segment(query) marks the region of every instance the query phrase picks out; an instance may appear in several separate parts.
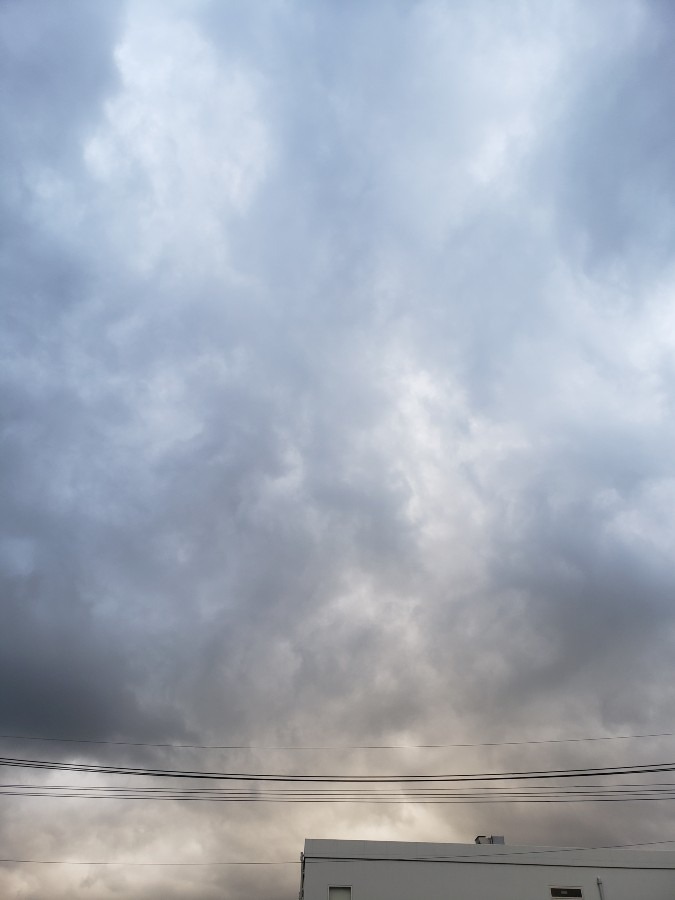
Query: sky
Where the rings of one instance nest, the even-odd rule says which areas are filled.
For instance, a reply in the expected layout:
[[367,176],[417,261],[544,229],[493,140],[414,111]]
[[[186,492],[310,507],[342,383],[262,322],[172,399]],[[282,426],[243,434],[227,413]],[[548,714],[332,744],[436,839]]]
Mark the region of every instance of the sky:
[[[5,757],[82,764],[228,772],[358,775],[456,773],[645,764],[675,760],[675,737],[564,743],[570,738],[675,732],[675,253],[675,12],[669,0],[340,0],[59,0],[0,0],[0,613],[0,753]],[[103,866],[2,862],[0,894],[13,898],[288,900],[297,894],[304,837],[472,842],[475,834],[504,833],[507,843],[587,846],[657,841],[672,833],[673,807],[667,802],[533,804],[303,804],[8,796],[0,796],[0,857],[11,859],[117,863]],[[155,786],[157,780],[1,767],[1,784]],[[241,751],[130,745],[139,744],[238,745]],[[284,862],[278,866],[214,866],[214,862]],[[416,744],[499,744],[414,750]]]

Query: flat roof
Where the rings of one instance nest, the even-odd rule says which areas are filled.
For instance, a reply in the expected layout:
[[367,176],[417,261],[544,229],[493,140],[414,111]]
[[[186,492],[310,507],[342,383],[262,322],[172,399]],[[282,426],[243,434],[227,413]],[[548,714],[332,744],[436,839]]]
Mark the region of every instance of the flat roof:
[[547,847],[474,844],[316,839],[306,839],[304,853],[306,858],[363,861],[403,862],[496,864],[609,868],[652,869],[675,869],[675,850],[644,850],[620,848]]

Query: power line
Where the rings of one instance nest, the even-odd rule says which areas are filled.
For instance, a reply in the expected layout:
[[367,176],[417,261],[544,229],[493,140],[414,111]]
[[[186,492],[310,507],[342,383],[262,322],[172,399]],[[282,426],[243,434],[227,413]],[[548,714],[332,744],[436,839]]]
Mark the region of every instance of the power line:
[[225,861],[203,862],[174,862],[156,861],[142,862],[55,860],[16,858],[0,858],[0,864],[26,864],[49,865],[98,866],[150,867],[196,867],[219,866],[268,866],[299,865],[299,860],[265,861]]
[[[0,792],[23,791],[47,791],[57,796],[61,792],[105,792],[109,794],[167,795],[225,796],[229,797],[252,796],[294,797],[390,796],[393,792],[362,788],[313,788],[309,790],[298,788],[265,788],[263,792],[257,788],[233,788],[205,787],[193,788],[137,787],[106,785],[66,784],[51,784],[1,783]],[[621,793],[675,793],[675,782],[620,782],[611,784],[541,785],[496,786],[479,784],[475,788],[455,787],[407,788],[405,796],[415,797],[493,795],[525,796],[542,795],[553,796],[573,794],[592,795],[597,791],[604,794]],[[395,792],[394,797],[401,793]]]
[[371,788],[289,789],[215,788],[211,787],[195,788],[133,787],[124,786],[68,784],[0,784],[0,796],[60,799],[96,799],[197,802],[333,803],[384,804],[474,803],[520,803],[619,802],[675,799],[675,783],[603,784],[555,786],[547,785],[507,787],[481,786],[468,788],[452,787],[398,790],[376,790]]
[[408,775],[337,775],[224,772],[133,767],[0,757],[0,766],[53,771],[66,771],[83,773],[217,781],[270,783],[377,784],[397,783],[402,784],[464,783],[477,782],[538,780],[545,779],[562,779],[578,777],[594,777],[675,772],[675,762],[604,767],[574,768],[551,770],[533,770],[452,774]]
[[[163,867],[278,866],[299,865],[301,860],[262,861],[258,860],[248,861],[173,862],[159,861],[118,861],[96,860],[89,861],[23,858],[0,858],[0,864],[62,865],[85,866]],[[457,860],[481,860],[515,856],[571,852],[591,852],[599,850],[626,849],[672,844],[675,840],[668,841],[655,841],[625,844],[603,845],[587,848],[572,847],[550,848],[533,848],[529,850],[502,851],[491,854],[457,854],[447,857],[386,857],[378,858],[384,861],[451,862]],[[312,863],[350,861],[363,859],[363,857],[335,857],[327,858],[306,856],[305,861]]]
[[[675,799],[675,782],[627,782],[615,779],[625,776],[675,772],[675,763],[566,769],[419,775],[332,775],[194,771],[106,765],[0,757],[0,766],[37,770],[202,782],[200,787],[166,787],[98,785],[0,784],[0,795],[26,798],[149,801],[244,803],[456,804],[572,803],[665,801]],[[570,784],[570,779],[613,779],[598,783]],[[213,782],[227,782],[227,787],[214,786]]]
[[[557,866],[561,865],[558,855],[566,853],[577,853],[586,854],[604,850],[625,849],[632,849],[643,846],[655,846],[661,843],[673,843],[673,840],[664,842],[648,842],[640,844],[607,845],[587,848],[573,847],[536,847],[488,853],[455,853],[445,856],[438,855],[418,856],[377,856],[363,855],[355,856],[347,855],[322,856],[304,855],[304,861],[309,864],[333,864],[343,862],[396,862],[438,864],[457,863],[493,863],[503,859],[507,862],[516,857],[527,857],[519,864],[539,866]],[[621,869],[659,869],[671,871],[675,869],[675,865],[640,866],[635,859],[621,863],[614,862],[611,867]],[[602,867],[602,862],[591,858],[590,861],[575,860],[574,867]],[[554,858],[550,860],[530,861],[530,857],[538,856]],[[657,859],[659,854],[655,853],[653,859]]]
[[591,801],[602,799],[675,799],[675,791],[662,789],[628,790],[613,789],[584,792],[580,791],[563,791],[551,793],[540,792],[536,793],[502,792],[496,794],[451,792],[409,793],[400,792],[394,793],[362,793],[346,792],[331,794],[314,794],[310,792],[260,793],[161,792],[149,793],[134,791],[109,791],[104,788],[55,792],[37,789],[1,791],[5,795],[56,797],[87,797],[121,799],[152,799],[221,801],[288,802],[370,802],[376,801],[413,803],[418,802],[438,802],[446,800],[456,800],[464,802],[533,802],[550,801],[554,802],[570,800]]
[[84,738],[34,736],[10,734],[0,734],[0,740],[10,740],[110,746],[122,746],[143,748],[236,751],[343,751],[416,750],[467,749],[471,748],[561,744],[634,740],[675,737],[675,732],[661,732],[657,733],[646,733],[542,739],[529,739],[518,741],[470,742],[464,743],[388,744],[336,745],[319,745],[313,746],[283,745],[223,744],[202,744],[162,742],[119,741]]

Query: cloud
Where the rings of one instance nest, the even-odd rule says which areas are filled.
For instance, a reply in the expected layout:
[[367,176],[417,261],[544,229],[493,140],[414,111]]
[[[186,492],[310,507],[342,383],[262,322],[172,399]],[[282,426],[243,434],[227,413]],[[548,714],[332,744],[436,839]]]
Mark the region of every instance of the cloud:
[[[569,94],[561,109],[555,136],[551,136],[551,151],[560,175],[554,195],[563,238],[584,265],[620,273],[635,287],[668,263],[668,249],[673,229],[672,160],[668,150],[671,141],[672,97],[658,86],[668,83],[672,66],[672,12],[662,3],[620,5],[610,12],[614,41],[595,40],[588,48],[587,64],[571,80]],[[604,20],[595,27],[607,27]]]
[[[6,3],[0,14],[4,88],[2,171],[3,282],[0,579],[4,627],[0,633],[0,732],[107,740],[288,746],[447,743],[668,730],[674,704],[666,680],[672,653],[672,317],[669,9],[658,3],[520,5],[508,12],[477,3],[270,4],[246,12],[226,3],[77,4]],[[24,858],[214,861],[297,857],[305,835],[471,840],[474,832],[505,832],[510,842],[629,842],[666,829],[668,810],[623,806],[610,825],[593,807],[546,807],[466,808],[173,804],[6,798],[0,828],[9,854]],[[5,741],[5,753],[187,768],[374,773],[645,761],[669,753],[668,742],[560,745],[425,752],[205,752]],[[288,896],[297,888],[296,870],[58,869],[14,866],[0,873],[2,891],[74,896]]]

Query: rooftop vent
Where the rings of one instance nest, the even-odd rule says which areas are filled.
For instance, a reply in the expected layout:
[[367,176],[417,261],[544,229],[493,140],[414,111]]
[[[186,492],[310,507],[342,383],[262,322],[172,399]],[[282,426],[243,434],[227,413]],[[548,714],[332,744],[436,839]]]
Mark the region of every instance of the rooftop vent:
[[492,835],[488,836],[484,835],[478,835],[475,839],[475,844],[496,844],[505,845],[505,837],[502,835]]

